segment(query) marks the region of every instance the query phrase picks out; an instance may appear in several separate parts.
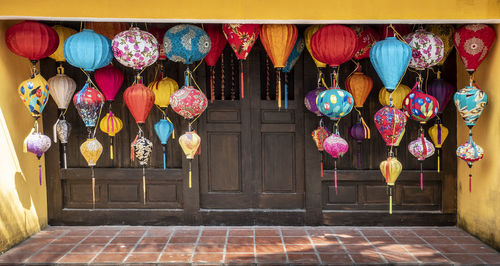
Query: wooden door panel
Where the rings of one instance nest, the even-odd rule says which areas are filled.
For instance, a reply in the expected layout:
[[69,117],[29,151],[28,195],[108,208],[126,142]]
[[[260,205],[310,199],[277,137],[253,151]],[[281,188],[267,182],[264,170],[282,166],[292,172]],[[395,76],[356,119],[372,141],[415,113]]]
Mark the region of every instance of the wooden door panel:
[[295,182],[295,133],[262,133],[262,184],[261,192],[266,193],[296,193]]
[[242,182],[240,173],[241,171],[240,165],[241,155],[240,153],[241,149],[240,133],[228,133],[210,132],[208,135],[208,158],[207,158],[209,166],[208,181],[208,192],[241,192],[241,186]]

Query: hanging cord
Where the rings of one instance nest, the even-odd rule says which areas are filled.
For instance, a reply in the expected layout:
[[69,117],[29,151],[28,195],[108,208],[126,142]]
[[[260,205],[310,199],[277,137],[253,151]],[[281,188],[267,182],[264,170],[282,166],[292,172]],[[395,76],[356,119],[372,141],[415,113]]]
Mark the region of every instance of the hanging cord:
[[284,74],[285,83],[284,100],[285,109],[288,109],[288,74],[286,71]]
[[224,58],[224,54],[222,54],[221,57],[221,100],[225,100],[225,73]]
[[231,71],[231,81],[230,96],[232,101],[234,101],[236,96],[235,95],[235,75],[234,58],[236,56],[232,55],[231,55],[230,59]]
[[270,68],[269,59],[267,55],[266,56],[266,100],[269,101],[271,100],[270,93]]

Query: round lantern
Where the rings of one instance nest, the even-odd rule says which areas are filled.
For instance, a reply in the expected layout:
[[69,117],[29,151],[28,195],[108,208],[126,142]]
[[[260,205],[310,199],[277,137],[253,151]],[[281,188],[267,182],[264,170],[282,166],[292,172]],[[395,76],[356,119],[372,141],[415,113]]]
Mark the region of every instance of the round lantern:
[[480,89],[475,86],[468,86],[455,93],[454,97],[454,101],[458,111],[464,120],[466,125],[471,129],[476,123],[483,111],[486,106],[488,99],[486,93]]
[[392,191],[396,181],[402,171],[402,165],[396,157],[390,156],[386,159],[386,160],[381,162],[379,166],[381,172],[385,179],[386,184],[389,186],[389,213],[392,214],[392,199],[393,191]]
[[97,90],[86,83],[83,88],[74,95],[73,100],[74,105],[83,121],[85,125],[89,130],[90,134],[90,128],[95,127],[98,119],[101,108],[104,103],[104,96]]
[[422,162],[427,158],[433,155],[435,151],[433,144],[424,137],[423,132],[422,132],[420,136],[409,144],[408,147],[409,152],[420,161],[420,185],[422,191],[423,189],[423,171]]
[[435,97],[439,104],[438,114],[442,114],[443,113],[445,108],[449,101],[450,101],[455,89],[454,86],[442,79],[441,78],[439,72],[438,73],[437,79],[434,80],[429,83],[428,88],[427,90],[429,95]]
[[385,106],[389,106],[391,103],[390,99],[392,95],[392,103],[394,107],[398,109],[402,109],[404,100],[411,90],[409,87],[403,84],[399,84],[396,89],[391,92],[390,92],[384,88],[382,88],[379,92],[379,101],[381,105]]
[[151,82],[148,86],[153,92],[155,96],[155,100],[154,104],[156,105],[165,112],[170,103],[170,98],[173,93],[179,89],[177,82],[173,78],[165,77],[162,79]]
[[148,32],[140,30],[139,28],[133,27],[128,30],[119,33],[112,39],[112,50],[115,58],[123,65],[137,70],[141,70],[155,63],[159,56],[158,43],[155,37]]
[[114,157],[113,144],[114,136],[122,130],[123,126],[123,122],[119,118],[114,115],[112,111],[109,111],[103,118],[100,123],[100,130],[105,133],[110,137],[110,158],[112,161]]
[[385,106],[377,111],[374,117],[374,121],[377,128],[385,142],[387,146],[395,146],[396,143],[401,135],[403,134],[407,119],[404,113],[400,110],[389,106]]
[[133,155],[132,160],[137,159],[137,160],[142,167],[143,173],[142,177],[143,199],[143,204],[146,204],[146,185],[145,168],[151,156],[152,151],[153,147],[153,143],[145,137],[141,136],[132,143],[133,153]]
[[410,118],[423,124],[431,119],[438,113],[439,105],[438,101],[432,95],[426,94],[419,90],[415,88],[408,94],[403,103],[403,110],[406,115]]
[[448,135],[448,129],[444,126],[442,125],[440,120],[438,118],[436,122],[432,127],[428,128],[428,132],[435,147],[437,151],[437,168],[438,174],[440,171],[440,152],[443,144]]
[[57,67],[57,75],[49,79],[48,82],[50,88],[49,92],[52,97],[58,108],[63,110],[67,109],[70,102],[76,89],[76,82],[71,78],[64,73],[64,69],[61,67]]
[[369,57],[369,53],[371,48],[376,42],[380,40],[379,34],[373,29],[371,27],[359,25],[354,25],[349,27],[356,33],[358,39],[357,44],[356,51],[353,58],[358,60]]
[[183,86],[182,88],[174,92],[170,98],[170,103],[174,111],[186,119],[192,119],[200,115],[207,108],[208,100],[203,92],[191,86]]
[[155,100],[155,96],[152,90],[140,83],[131,86],[126,89],[123,95],[124,101],[136,122],[139,126],[143,125],[148,116],[153,105]]
[[96,71],[94,76],[97,84],[105,97],[106,101],[111,102],[115,100],[115,97],[122,85],[124,80],[124,76],[122,72],[117,68],[111,65],[108,65]]
[[486,57],[496,38],[495,30],[490,26],[483,24],[472,24],[470,25],[465,25],[456,30],[453,37],[454,43],[458,53],[467,71],[472,75]]
[[36,155],[39,162],[39,184],[41,187],[42,183],[41,164],[40,159],[43,154],[50,148],[51,144],[51,139],[47,136],[37,132],[34,132],[29,135],[25,140],[27,151]]
[[94,71],[109,64],[113,58],[113,53],[111,49],[111,42],[108,38],[89,29],[84,29],[83,31],[68,37],[64,44],[63,48],[64,56],[68,63],[78,68],[81,68],[86,71]]
[[113,39],[117,34],[126,30],[129,29],[130,25],[129,23],[123,22],[97,22],[87,21],[89,22],[85,22],[85,28],[89,29],[108,38],[109,40],[113,40]]
[[325,139],[324,144],[324,150],[331,155],[334,159],[334,181],[336,193],[337,193],[337,167],[336,163],[337,159],[341,157],[348,151],[349,147],[348,143],[342,138],[337,134],[333,133],[329,137]]
[[331,88],[324,91],[319,94],[316,100],[316,104],[320,112],[326,116],[333,120],[337,120],[350,113],[352,109],[354,104],[354,100],[351,94],[344,90],[336,88]]
[[312,52],[311,45],[310,46],[312,36],[322,27],[324,26],[322,25],[312,25],[308,27],[304,30],[305,45],[315,64],[317,68],[325,68],[326,66],[326,64],[317,60],[314,56]]
[[389,38],[375,43],[370,50],[370,60],[373,66],[384,85],[387,90],[392,91],[397,87],[404,74],[409,63],[412,57],[412,50],[409,45],[393,37],[389,37]]
[[63,49],[64,43],[68,37],[72,35],[77,33],[77,31],[73,29],[65,27],[58,25],[52,27],[56,32],[58,36],[59,40],[59,43],[55,52],[52,53],[49,57],[53,59],[57,62],[64,62],[66,61],[64,56]]
[[453,39],[453,34],[455,30],[452,24],[429,24],[425,26],[426,30],[438,36],[443,42],[444,46],[444,50],[443,57],[437,64],[438,66],[442,66],[446,60],[448,56],[453,49],[454,48]]
[[432,33],[428,32],[423,29],[418,29],[416,32],[408,34],[405,39],[412,49],[412,58],[409,65],[411,67],[418,70],[423,70],[431,67],[438,64],[442,60],[444,56],[444,45],[441,39],[436,35]]
[[189,161],[189,188],[193,187],[192,186],[192,175],[191,162],[194,157],[197,153],[199,149],[201,143],[201,139],[198,134],[194,131],[189,131],[191,132],[187,132],[179,137],[179,143],[186,157]]
[[469,175],[469,192],[471,192],[472,183],[471,182],[472,176],[471,169],[473,165],[474,162],[481,160],[484,156],[484,152],[483,148],[478,145],[473,141],[472,137],[470,137],[469,141],[459,146],[456,151],[457,157],[465,161],[467,164],[470,170]]
[[102,153],[103,148],[100,142],[95,138],[88,138],[80,147],[80,151],[83,156],[87,162],[88,166],[91,168],[92,188],[92,203],[94,209],[95,207],[95,181],[94,166],[96,166],[97,162],[99,159]]
[[185,25],[178,25],[171,28],[165,33],[164,40],[164,49],[166,54],[169,59],[175,62],[181,62],[187,65],[203,59],[207,55],[211,48],[211,42],[209,37],[204,30],[197,26],[184,24]]
[[364,74],[360,71],[356,71],[345,80],[345,86],[348,92],[351,93],[354,99],[355,107],[359,108],[363,107],[364,103],[366,100],[373,86],[373,80],[368,76]]
[[205,56],[205,60],[206,64],[209,68],[210,74],[210,87],[211,103],[213,103],[215,99],[215,94],[214,90],[215,82],[215,67],[218,60],[220,58],[227,43],[226,37],[225,37],[220,24],[205,24],[204,28],[210,38],[211,42],[211,48],[207,55]]
[[169,139],[173,132],[174,128],[173,124],[168,120],[166,119],[159,119],[161,120],[154,124],[154,129],[157,136],[158,137],[163,148],[163,160],[164,170],[166,170],[166,147],[168,139]]
[[319,87],[309,92],[308,92],[304,98],[304,103],[306,108],[311,112],[317,115],[318,116],[322,116],[322,114],[318,109],[317,105],[316,104],[316,100],[319,94],[327,89],[323,87]]
[[19,23],[12,26],[6,31],[5,36],[6,45],[12,52],[20,56],[27,58],[33,62],[49,56],[55,52],[59,44],[59,38],[56,31],[48,26],[34,21],[25,21],[20,23]]
[[35,74],[35,76],[22,82],[18,88],[18,93],[25,106],[33,117],[36,119],[40,117],[48,101],[49,97],[49,85],[47,81],[39,74]]
[[315,58],[333,67],[337,67],[341,64],[351,59],[355,55],[357,44],[357,34],[351,29],[342,25],[327,25],[318,30],[311,38],[311,49]]

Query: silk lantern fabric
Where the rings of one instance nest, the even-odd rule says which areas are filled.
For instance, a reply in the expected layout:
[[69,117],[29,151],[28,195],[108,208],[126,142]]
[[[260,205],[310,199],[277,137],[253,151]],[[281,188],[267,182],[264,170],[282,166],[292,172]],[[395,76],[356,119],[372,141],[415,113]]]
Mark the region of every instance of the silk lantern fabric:
[[348,150],[349,146],[347,142],[343,138],[336,134],[332,134],[327,138],[325,139],[324,144],[324,150],[328,153],[334,158],[337,159],[343,156]]
[[402,109],[404,100],[411,90],[409,87],[403,84],[399,84],[396,89],[391,92],[387,91],[384,87],[379,92],[379,100],[380,104],[384,106],[389,106],[390,104],[390,100],[391,94],[392,92],[392,102],[395,108],[400,109]]
[[136,27],[133,27],[128,30],[119,33],[112,39],[112,49],[114,56],[118,62],[127,67],[130,67],[137,70],[141,70],[151,65],[157,61],[159,55],[158,46],[158,42],[154,36],[150,32],[143,31]]
[[442,79],[438,76],[438,78],[430,82],[427,90],[429,95],[435,97],[439,104],[438,114],[442,114],[446,106],[451,99],[454,93],[455,89],[453,85]]
[[99,141],[95,138],[90,138],[92,139],[87,139],[80,147],[80,149],[81,153],[87,162],[88,166],[91,167],[96,166],[97,162],[99,159],[102,153],[103,149],[103,147]]
[[388,157],[387,159],[381,162],[379,166],[380,170],[386,181],[387,185],[395,185],[395,183],[397,179],[402,171],[403,168],[401,162],[395,157]]
[[478,88],[476,87],[468,86],[455,93],[454,97],[454,101],[458,111],[468,127],[471,128],[475,125],[477,120],[478,120],[487,104],[488,99],[486,93]]
[[18,55],[30,59],[28,60],[36,61],[49,56],[55,52],[59,44],[59,38],[57,33],[55,30],[44,24],[33,21],[25,21],[20,23],[19,23],[12,26],[6,31],[5,36],[6,45],[12,52]]
[[57,62],[64,62],[66,61],[64,56],[63,49],[64,43],[66,39],[72,35],[77,33],[77,31],[73,29],[67,27],[59,26],[61,25],[57,25],[52,27],[56,32],[58,36],[59,40],[59,43],[56,50],[52,53],[49,57],[53,59]]
[[62,144],[67,144],[71,133],[71,128],[72,130],[71,124],[69,123],[65,120],[60,120],[56,122],[56,127],[55,125],[56,131],[56,138],[54,138],[54,142],[57,142],[57,138]]
[[155,100],[154,104],[161,108],[166,109],[170,103],[170,98],[173,93],[178,90],[178,86],[177,82],[173,79],[168,77],[164,77],[163,79],[154,81],[148,85],[148,89],[149,87],[153,92],[155,96]]
[[139,137],[133,144],[134,152],[134,156],[137,160],[141,166],[146,166],[151,156],[152,151],[153,147],[153,143],[151,141],[144,137]]
[[442,60],[444,56],[444,45],[441,39],[436,35],[432,33],[428,32],[423,29],[420,29],[415,32],[408,34],[405,39],[412,49],[412,57],[409,66],[417,70],[423,70],[431,67],[438,64]]
[[319,152],[320,151],[324,151],[324,141],[329,137],[330,133],[325,127],[321,126],[318,127],[318,128],[312,131],[312,137]]
[[430,136],[433,143],[436,148],[441,148],[444,142],[448,135],[449,130],[439,122],[438,122],[428,129],[429,136]]
[[318,96],[316,100],[316,104],[320,112],[326,116],[333,120],[337,120],[345,116],[350,113],[352,109],[354,104],[354,100],[351,94],[344,90],[335,88],[331,88],[327,90],[322,92]]
[[113,53],[111,49],[111,42],[108,38],[89,29],[84,29],[83,31],[68,37],[64,44],[63,48],[64,56],[69,64],[75,67],[80,68],[86,71],[94,71],[109,64],[113,58]]
[[101,108],[104,103],[104,96],[97,90],[86,83],[83,88],[74,95],[73,100],[74,105],[83,121],[86,127],[95,127],[98,119]]
[[282,71],[286,73],[290,72],[300,57],[303,51],[305,46],[304,42],[304,38],[299,35],[291,52],[288,58]]
[[412,48],[407,44],[393,37],[390,37],[386,39],[378,42],[374,44],[370,51],[370,60],[377,73],[387,90],[392,91],[396,88],[404,74],[409,63],[412,57]]
[[155,96],[152,90],[140,83],[127,87],[123,95],[124,101],[135,120],[139,124],[144,124],[150,112],[155,100]]
[[122,85],[124,80],[124,75],[121,70],[111,65],[108,65],[96,71],[94,75],[96,83],[99,87],[104,95],[106,100],[111,102],[115,100],[115,97]]
[[348,92],[351,93],[354,99],[355,107],[363,107],[364,104],[373,86],[373,82],[371,78],[361,72],[356,71],[345,80],[345,86]]
[[367,26],[359,25],[354,25],[349,27],[356,33],[358,39],[357,44],[356,51],[353,57],[358,60],[369,57],[369,53],[371,48],[376,42],[380,40],[379,34],[372,28]]
[[113,137],[123,129],[123,123],[121,119],[115,116],[115,114],[110,111],[110,112],[105,115],[102,119],[99,126],[101,131],[107,134],[108,136]]
[[455,30],[452,24],[430,24],[425,26],[425,29],[430,32],[438,36],[442,41],[444,45],[444,51],[443,58],[436,64],[439,66],[443,65],[451,51],[452,51],[454,47],[453,40],[453,34]]
[[357,34],[351,29],[342,25],[327,25],[318,30],[311,38],[311,49],[315,58],[333,67],[337,67],[341,64],[351,59],[355,55],[357,44]]
[[298,36],[298,30],[295,25],[287,24],[267,24],[262,26],[260,35],[260,39],[265,49],[275,68],[283,68],[294,46]]
[[29,135],[26,139],[27,149],[27,151],[36,155],[39,160],[43,154],[51,147],[51,139],[47,136],[37,132],[34,132]]
[[183,151],[186,156],[186,159],[194,159],[194,157],[199,148],[201,142],[201,138],[199,136],[195,131],[190,131],[192,132],[187,132],[179,137],[179,143]]
[[470,167],[475,162],[482,159],[484,156],[484,151],[482,147],[481,147],[477,144],[471,138],[470,140],[463,144],[458,147],[456,151],[457,157],[465,161]]
[[18,88],[18,93],[25,106],[33,117],[37,118],[40,117],[48,101],[49,97],[49,84],[40,74],[36,74],[34,77],[26,80],[21,83]]
[[312,25],[308,27],[307,27],[304,32],[305,43],[306,47],[314,62],[317,68],[325,68],[326,66],[326,64],[317,60],[314,56],[312,52],[311,45],[310,46],[312,36],[322,27],[324,26],[322,25]]
[[400,136],[403,134],[407,119],[406,115],[400,110],[393,107],[385,106],[377,111],[374,117],[374,121],[377,128],[385,142],[387,146],[395,146],[398,141]]
[[496,38],[495,30],[489,26],[484,24],[473,24],[469,25],[465,25],[456,30],[453,37],[454,43],[458,53],[467,71],[471,74],[475,71],[486,57]]
[[93,30],[93,31],[106,37],[110,40],[114,40],[113,39],[117,34],[126,30],[129,29],[130,25],[129,23],[123,22],[92,22],[90,21],[85,23],[85,28]]
[[165,119],[159,119],[161,120],[154,124],[154,129],[156,134],[162,145],[166,145],[173,131],[174,127],[172,123],[169,120]]
[[435,151],[434,145],[428,140],[425,137],[421,136],[423,137],[419,137],[413,141],[408,145],[408,149],[412,155],[418,159],[420,161],[422,161],[429,157],[433,155]]
[[187,65],[203,59],[207,55],[211,48],[211,42],[209,37],[205,31],[199,27],[192,25],[182,24],[184,25],[178,25],[171,28],[165,33],[164,39],[164,49],[167,56],[171,61],[183,63]]
[[57,75],[49,79],[48,82],[50,88],[49,92],[59,109],[67,109],[70,102],[76,90],[76,82],[70,77],[64,74],[64,69],[59,66]]
[[205,61],[208,66],[215,66],[223,51],[227,43],[226,37],[222,31],[222,25],[218,24],[205,24],[204,29],[208,35],[211,41],[211,49],[205,57]]
[[323,87],[320,87],[308,92],[304,98],[304,103],[306,108],[311,112],[317,115],[317,116],[321,116],[323,115],[319,110],[316,104],[316,100],[319,94],[327,89]]
[[432,95],[426,94],[421,91],[417,89],[413,89],[406,97],[403,103],[403,110],[406,115],[410,118],[421,123],[425,123],[434,117],[438,113],[439,105],[438,101]]
[[186,119],[192,119],[196,117],[202,113],[207,107],[208,101],[204,93],[198,90],[191,86],[183,86],[182,88],[174,92],[170,98],[170,103],[174,111]]
[[261,28],[260,24],[224,24],[222,27],[223,32],[229,44],[235,53],[237,58],[240,60],[245,60],[259,36]]

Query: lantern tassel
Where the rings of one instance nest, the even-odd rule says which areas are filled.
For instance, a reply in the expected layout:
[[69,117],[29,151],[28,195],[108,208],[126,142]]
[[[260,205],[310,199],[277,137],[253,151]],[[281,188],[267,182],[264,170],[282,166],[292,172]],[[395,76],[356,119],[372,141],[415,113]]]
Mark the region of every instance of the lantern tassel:
[[41,169],[42,169],[41,165],[40,158],[38,158],[39,165],[38,166],[39,180],[39,184],[41,187],[42,183],[42,173]]
[[211,103],[215,102],[214,101],[215,96],[214,95],[214,83],[215,73],[215,69],[212,65],[210,68],[211,73],[210,76],[210,85],[211,99]]
[[323,170],[323,152],[319,152],[321,153],[321,161],[320,165],[321,169],[321,177],[323,178],[324,177]]
[[282,99],[281,94],[281,74],[280,76],[281,71],[278,69],[276,70],[277,74],[277,82],[278,80],[277,84],[278,98],[278,107],[280,111],[281,108],[281,97]]
[[244,79],[243,64],[243,60],[240,60],[240,79],[241,95],[241,99],[244,99]]
[[358,149],[357,160],[357,164],[359,170],[361,167],[361,144],[358,144]]
[[166,145],[162,145],[163,149],[163,162],[164,170],[166,170]]
[[53,133],[54,143],[57,143],[58,139],[57,138],[57,130],[56,130],[58,122],[59,122],[59,118],[54,124],[53,127]]
[[225,100],[225,75],[224,58],[224,54],[222,54],[221,57],[221,100]]
[[469,193],[471,193],[472,181],[471,183],[472,175],[472,169],[471,167],[473,166],[469,165]]
[[422,162],[420,162],[420,183],[421,191],[423,191],[423,173]]
[[143,203],[145,206],[146,202],[146,181],[145,172],[145,168],[143,165],[143,175],[142,179],[143,187],[142,185],[143,189]]
[[189,182],[188,180],[189,184],[189,188],[193,187],[192,186],[192,171],[191,164],[191,160],[189,160]]
[[440,173],[440,150],[438,147],[437,152],[437,172]]
[[110,137],[110,159],[113,160],[114,158],[113,153],[114,155],[113,148],[113,137]]
[[67,169],[67,144],[63,144],[63,151],[64,169]]
[[393,157],[388,157],[386,167],[386,172],[385,179],[386,183],[388,182],[390,175],[390,162],[392,158]]
[[95,181],[94,170],[92,166],[91,168],[92,184],[92,199],[93,209],[95,209],[95,201],[96,203],[95,196]]
[[285,88],[284,95],[285,93],[284,97],[284,101],[285,109],[289,108],[288,107],[288,75],[289,74],[285,73],[285,85],[284,90]]
[[338,194],[337,187],[337,170],[336,159],[334,162],[334,168],[335,166],[334,173],[334,183],[336,194],[336,195]]
[[390,186],[389,189],[389,214],[392,214],[392,186]]

